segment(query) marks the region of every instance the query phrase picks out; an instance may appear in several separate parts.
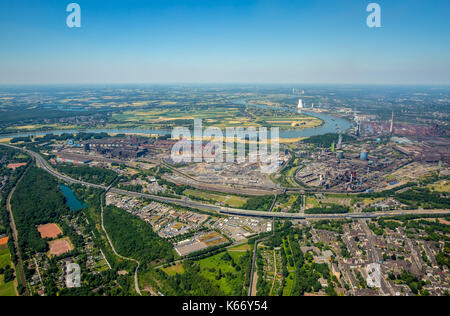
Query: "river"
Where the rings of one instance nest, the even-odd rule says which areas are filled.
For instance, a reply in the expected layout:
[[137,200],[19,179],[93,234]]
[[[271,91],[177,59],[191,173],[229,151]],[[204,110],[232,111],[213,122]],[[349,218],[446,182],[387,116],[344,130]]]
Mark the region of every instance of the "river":
[[[319,118],[323,121],[323,125],[313,128],[287,130],[280,130],[280,138],[287,139],[308,137],[330,133],[343,132],[351,128],[353,123],[345,119],[322,113],[310,112],[304,109],[302,113]],[[6,134],[0,135],[0,138],[11,138],[33,136],[43,136],[47,134],[57,134],[68,133],[72,134],[81,132],[92,133],[97,133],[132,134],[155,135],[171,135],[171,131],[151,129],[78,129],[80,130],[71,129],[69,130],[51,130],[47,131],[25,132],[10,134]],[[286,108],[275,108],[284,110],[288,112],[297,113],[296,109]],[[266,107],[268,106],[262,105],[259,107]],[[252,106],[258,107],[258,105],[253,105]]]

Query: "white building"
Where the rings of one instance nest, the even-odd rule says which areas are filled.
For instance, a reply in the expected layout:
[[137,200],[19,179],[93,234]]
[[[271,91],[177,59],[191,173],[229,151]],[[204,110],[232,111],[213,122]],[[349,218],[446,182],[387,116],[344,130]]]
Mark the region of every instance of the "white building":
[[76,288],[81,286],[81,272],[80,267],[78,264],[74,263],[67,263],[66,268],[66,274],[65,279],[67,288]]

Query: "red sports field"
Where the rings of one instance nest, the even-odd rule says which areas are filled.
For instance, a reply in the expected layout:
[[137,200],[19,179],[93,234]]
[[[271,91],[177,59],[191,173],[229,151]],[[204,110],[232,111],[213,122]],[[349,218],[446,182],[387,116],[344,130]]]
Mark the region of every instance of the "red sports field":
[[40,232],[42,238],[55,238],[62,234],[62,232],[60,228],[55,224],[53,223],[48,223],[50,224],[41,225],[38,227],[38,231]]
[[8,236],[1,236],[0,239],[0,246],[5,245],[8,243]]
[[53,256],[59,256],[73,250],[73,248],[68,237],[65,238],[52,241],[49,243],[50,249],[50,254]]

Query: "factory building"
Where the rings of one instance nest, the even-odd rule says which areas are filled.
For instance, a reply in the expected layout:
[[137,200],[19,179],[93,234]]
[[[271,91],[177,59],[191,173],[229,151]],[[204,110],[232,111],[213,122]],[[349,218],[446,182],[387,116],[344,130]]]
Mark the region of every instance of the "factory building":
[[66,155],[62,156],[63,155],[58,155],[56,161],[62,163],[68,163],[84,165],[89,163],[92,161],[87,159],[83,160],[77,159]]

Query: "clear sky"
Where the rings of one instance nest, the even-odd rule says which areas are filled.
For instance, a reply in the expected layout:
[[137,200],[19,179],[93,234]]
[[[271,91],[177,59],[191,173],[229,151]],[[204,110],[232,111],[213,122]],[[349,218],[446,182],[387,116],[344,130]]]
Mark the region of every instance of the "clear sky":
[[[68,0],[0,0],[0,84],[95,83],[344,83],[403,84],[450,84],[450,0],[300,0],[294,1],[272,0]],[[71,1],[81,5],[82,27],[70,29],[66,25],[66,7]],[[382,28],[368,28],[366,6],[371,2],[380,3],[382,10]]]

